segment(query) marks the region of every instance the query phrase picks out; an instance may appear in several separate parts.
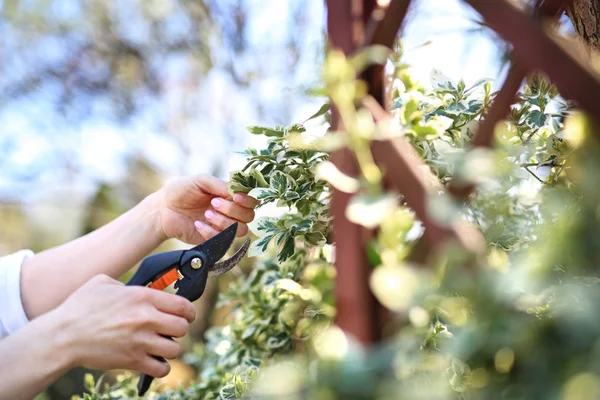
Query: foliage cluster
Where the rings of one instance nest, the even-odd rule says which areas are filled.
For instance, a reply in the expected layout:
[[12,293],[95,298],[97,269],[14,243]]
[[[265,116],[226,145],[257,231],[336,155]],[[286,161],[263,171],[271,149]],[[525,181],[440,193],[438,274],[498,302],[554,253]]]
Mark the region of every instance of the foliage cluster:
[[[264,202],[289,208],[280,218],[264,218],[257,223],[260,238],[253,244],[253,255],[266,251],[249,276],[240,278],[227,293],[221,294],[221,304],[232,306],[231,324],[210,330],[206,344],[190,359],[200,372],[198,383],[182,390],[148,395],[155,398],[194,399],[234,398],[459,399],[597,398],[600,394],[600,364],[596,361],[600,335],[597,267],[599,250],[598,205],[600,191],[595,183],[600,149],[592,138],[590,121],[561,100],[553,87],[539,75],[529,80],[507,118],[496,130],[493,149],[470,149],[469,144],[494,94],[486,80],[468,87],[463,81],[456,83],[434,70],[430,89],[412,80],[408,67],[400,62],[400,51],[391,55],[393,123],[374,123],[367,111],[356,107],[366,96],[364,84],[355,78],[369,59],[381,57],[377,48],[348,60],[341,53],[331,52],[324,65],[323,89],[338,109],[348,135],[328,133],[315,139],[301,125],[273,128],[250,127],[250,132],[271,138],[266,150],[247,149],[248,166],[232,176],[231,190],[252,193]],[[410,209],[395,194],[386,192],[382,184],[383,173],[373,161],[369,143],[392,135],[404,135],[439,178],[431,185],[442,187],[452,179],[461,184],[477,184],[477,190],[464,202],[458,203],[433,194],[428,205],[442,224],[465,219],[481,229],[488,245],[485,254],[475,255],[450,245],[430,269],[418,268],[407,259],[422,230]],[[326,183],[355,195],[346,213],[351,220],[378,231],[368,250],[373,269],[369,285],[381,304],[391,311],[395,331],[388,341],[366,352],[329,322],[334,315],[332,249],[327,240],[331,226],[328,189]],[[359,164],[359,177],[346,176],[327,161],[327,153],[344,145],[354,152]],[[104,399],[127,397],[131,386],[127,379],[111,389],[91,388],[87,398]]]

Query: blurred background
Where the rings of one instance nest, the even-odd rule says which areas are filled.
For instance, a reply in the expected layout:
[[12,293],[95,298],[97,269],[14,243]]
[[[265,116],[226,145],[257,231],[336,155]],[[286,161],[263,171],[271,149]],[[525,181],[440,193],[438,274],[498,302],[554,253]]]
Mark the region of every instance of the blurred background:
[[[234,152],[262,144],[244,130],[247,125],[289,124],[307,119],[325,100],[308,96],[307,91],[319,83],[320,65],[326,45],[324,0],[126,0],[0,0],[0,256],[25,248],[39,251],[65,242],[104,225],[161,186],[167,177],[182,174],[208,173],[226,179],[244,160]],[[503,75],[502,50],[498,41],[473,20],[476,16],[457,0],[420,0],[411,11],[405,31],[406,62],[412,64],[417,76],[427,84],[431,68],[438,68],[453,79],[465,78],[468,84],[482,78],[493,78],[497,87]],[[50,398],[65,398],[79,391],[82,380],[79,375],[61,380],[46,394]],[[197,328],[195,335],[200,338],[203,328]]]

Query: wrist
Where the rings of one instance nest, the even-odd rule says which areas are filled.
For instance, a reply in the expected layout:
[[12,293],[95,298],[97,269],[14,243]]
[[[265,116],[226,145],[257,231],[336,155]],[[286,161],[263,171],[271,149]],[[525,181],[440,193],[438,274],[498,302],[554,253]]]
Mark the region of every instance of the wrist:
[[59,307],[56,309],[43,315],[30,323],[30,327],[34,329],[43,336],[43,340],[40,340],[40,361],[49,367],[49,373],[61,375],[68,370],[74,367],[78,366],[78,358],[76,353],[77,345],[77,335],[73,330],[68,316],[64,316]]
[[162,202],[162,192],[160,189],[159,191],[152,193],[139,203],[137,207],[144,222],[143,223],[148,231],[150,238],[156,246],[168,239],[168,237],[163,229],[161,216]]

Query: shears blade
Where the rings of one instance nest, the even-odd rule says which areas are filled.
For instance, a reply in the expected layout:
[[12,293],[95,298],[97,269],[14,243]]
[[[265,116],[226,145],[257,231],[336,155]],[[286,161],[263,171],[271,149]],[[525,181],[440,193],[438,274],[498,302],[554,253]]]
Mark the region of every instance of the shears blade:
[[247,239],[241,247],[233,256],[226,260],[217,263],[213,265],[209,268],[208,277],[213,278],[223,274],[227,272],[237,265],[241,259],[245,256],[249,248],[250,244],[250,239]]
[[215,236],[190,250],[202,251],[206,256],[205,262],[209,267],[214,265],[227,253],[236,236],[238,223],[236,222]]

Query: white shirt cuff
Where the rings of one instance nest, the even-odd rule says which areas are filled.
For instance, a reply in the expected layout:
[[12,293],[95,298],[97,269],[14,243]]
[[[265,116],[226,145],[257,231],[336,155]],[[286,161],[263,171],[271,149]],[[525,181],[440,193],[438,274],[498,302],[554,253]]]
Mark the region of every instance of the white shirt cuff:
[[20,286],[21,266],[26,259],[35,254],[30,250],[22,250],[10,255],[0,258],[0,339],[15,331],[29,322],[23,308]]

